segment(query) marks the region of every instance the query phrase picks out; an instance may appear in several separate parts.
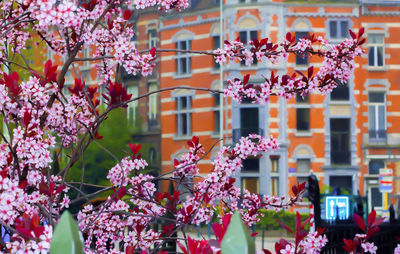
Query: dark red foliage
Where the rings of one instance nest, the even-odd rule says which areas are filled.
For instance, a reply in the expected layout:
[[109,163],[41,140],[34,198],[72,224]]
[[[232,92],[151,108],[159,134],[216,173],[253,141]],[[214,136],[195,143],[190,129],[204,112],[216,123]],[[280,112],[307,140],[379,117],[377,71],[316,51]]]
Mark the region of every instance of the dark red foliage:
[[68,88],[69,92],[74,95],[79,96],[81,96],[81,91],[82,93],[85,86],[85,82],[83,81],[79,78],[80,79],[75,79],[74,85]]
[[222,219],[222,224],[214,223],[212,224],[212,228],[214,232],[219,243],[221,243],[224,236],[231,220],[231,214],[226,214]]
[[129,144],[132,153],[131,157],[133,160],[136,159],[140,159],[142,154],[140,153],[139,152],[141,148],[141,144],[137,144],[137,145],[129,143],[128,146]]
[[[108,92],[108,95],[103,94],[103,97],[107,100],[109,105],[116,105],[120,103],[125,102],[130,100],[132,96],[132,94],[128,94],[126,88],[119,83],[115,82],[110,82],[107,88]],[[127,107],[127,105],[123,105],[122,107]]]
[[40,220],[38,215],[37,214],[33,214],[32,219],[28,214],[24,213],[22,217],[23,218],[18,218],[15,222],[15,227],[19,234],[26,240],[30,239],[31,238],[39,238],[43,233],[45,228],[43,226],[39,225]]
[[4,84],[8,89],[11,94],[14,98],[18,96],[21,91],[21,88],[18,83],[19,79],[17,72],[14,72],[10,75],[3,73],[3,79],[0,80],[0,84]]
[[211,254],[213,253],[211,248],[208,244],[207,240],[195,240],[189,237],[188,238],[188,249],[182,244],[179,242],[177,242],[178,245],[184,254]]
[[97,3],[97,0],[90,0],[92,1],[87,1],[87,2],[82,4],[82,7],[89,11],[93,11],[93,10]]

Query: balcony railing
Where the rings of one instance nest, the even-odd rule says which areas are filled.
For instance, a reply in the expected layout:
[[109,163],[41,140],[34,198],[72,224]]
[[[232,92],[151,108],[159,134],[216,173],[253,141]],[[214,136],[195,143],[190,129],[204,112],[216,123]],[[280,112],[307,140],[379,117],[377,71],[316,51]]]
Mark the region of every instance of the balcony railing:
[[386,130],[369,130],[369,141],[372,142],[376,143],[377,142],[381,143],[382,142],[386,142],[387,138],[387,134]]
[[264,133],[263,129],[259,128],[241,128],[237,129],[233,129],[233,141],[234,143],[238,142],[241,137],[247,136],[251,134],[257,134],[263,136],[264,134]]
[[350,165],[351,157],[351,152],[349,151],[331,151],[331,164],[340,165]]

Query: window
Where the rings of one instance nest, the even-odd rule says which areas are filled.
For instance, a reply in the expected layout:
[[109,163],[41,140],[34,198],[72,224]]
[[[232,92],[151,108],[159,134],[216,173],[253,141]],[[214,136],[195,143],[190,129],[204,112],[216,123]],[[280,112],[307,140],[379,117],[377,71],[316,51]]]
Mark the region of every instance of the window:
[[[308,54],[297,55],[296,53],[296,64],[299,65],[308,65],[309,61],[308,58]],[[307,38],[308,36],[308,32],[296,32],[295,34],[297,43],[300,39]]]
[[308,174],[310,173],[310,159],[297,159],[297,173],[301,173]]
[[309,94],[307,93],[304,97],[299,94],[301,93],[297,93],[296,96],[296,103],[302,105],[307,105],[307,107],[302,106],[301,108],[297,108],[296,111],[296,130],[299,131],[309,131],[310,129],[310,116],[309,99]]
[[243,177],[242,180],[242,190],[245,189],[247,189],[250,193],[257,194],[259,193],[259,178],[257,177]]
[[331,139],[331,164],[342,165],[349,165],[351,156],[350,147],[350,119],[330,119]]
[[369,174],[375,175],[379,175],[379,172],[381,168],[385,168],[385,164],[383,160],[371,160],[369,163]]
[[157,159],[157,154],[156,149],[152,147],[152,148],[149,149],[149,164],[151,165],[155,163]]
[[333,101],[348,101],[349,99],[349,89],[348,84],[344,84],[338,83],[337,87],[333,89],[331,93],[330,94],[330,99]]
[[271,195],[276,196],[280,195],[279,194],[279,156],[270,156],[271,166],[271,172],[270,170],[271,178]]
[[369,66],[376,67],[382,67],[384,64],[384,35],[380,34],[371,34],[369,35],[368,36],[368,58]]
[[148,31],[148,35],[149,49],[152,49],[153,47],[157,47],[158,38],[157,37],[157,33],[156,29],[151,29],[149,30]]
[[259,111],[258,107],[253,107],[251,108],[241,108],[240,110],[241,136],[247,136],[252,133],[259,134]]
[[299,103],[309,103],[309,95],[307,92],[304,97],[299,93],[296,93],[296,102]]
[[[134,101],[128,104],[127,114],[128,124],[128,125],[137,123],[136,122],[136,119],[138,103],[137,101]],[[138,97],[138,87],[136,86],[128,86],[127,90],[128,94],[132,94],[132,98],[134,98]]]
[[191,134],[192,108],[192,100],[191,96],[182,96],[176,98],[177,110],[176,114],[177,126],[177,135],[180,136],[188,136]]
[[[220,36],[218,35],[214,36],[213,37],[213,48],[214,50],[220,48]],[[214,69],[218,69],[220,68],[220,64],[215,62],[215,60],[213,56],[212,58],[214,65]]]
[[[157,114],[158,108],[157,110],[158,104],[158,93],[154,93],[149,96],[149,103],[148,105],[149,109],[148,113],[149,121],[156,121],[157,119]],[[157,90],[157,84],[155,83],[150,83],[148,86],[148,92],[152,92]]]
[[379,140],[386,141],[386,113],[385,100],[385,96],[384,92],[370,92],[369,95],[369,136],[370,140],[375,141]]
[[213,95],[214,101],[214,112],[213,110],[214,118],[214,132],[215,134],[220,133],[220,100],[220,96],[219,94],[215,94]]
[[370,187],[371,204],[371,208],[373,209],[377,207],[382,207],[383,202],[382,193],[381,191],[380,193],[379,187],[372,187],[371,189]]
[[348,37],[349,23],[347,20],[333,20],[329,21],[329,34],[331,39],[343,39]]
[[[240,41],[244,43],[248,49],[250,48],[248,44],[249,41],[254,41],[252,40],[258,37],[258,33],[257,30],[245,30],[247,31],[242,31],[239,33],[239,37]],[[254,54],[253,64],[258,64],[256,63],[258,62],[256,57]],[[241,61],[241,65],[245,65],[245,60]]]
[[[297,177],[297,182],[300,184],[304,182],[306,183],[306,186],[308,186],[308,178],[310,174],[310,159],[306,158],[308,159],[297,159],[297,163],[296,161],[297,167],[296,173]],[[308,196],[307,191],[307,187],[306,190],[304,194],[304,198]]]
[[243,166],[242,171],[247,172],[259,172],[260,167],[259,163],[259,159],[257,158],[251,158],[251,157],[244,160],[243,161]]
[[[176,61],[177,71],[177,75],[181,75],[190,74],[191,72],[191,55],[190,53],[182,52],[178,52],[177,55]],[[176,43],[176,48],[179,50],[191,50],[191,41],[189,40],[183,40]]]
[[297,108],[296,111],[296,127],[297,131],[309,131],[310,129],[310,108]]

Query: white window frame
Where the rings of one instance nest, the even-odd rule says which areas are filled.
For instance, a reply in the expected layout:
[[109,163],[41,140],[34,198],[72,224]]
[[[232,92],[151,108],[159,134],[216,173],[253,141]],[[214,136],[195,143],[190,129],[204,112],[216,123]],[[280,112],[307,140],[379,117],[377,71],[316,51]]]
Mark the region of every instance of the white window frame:
[[[381,43],[370,43],[372,42],[368,41],[368,66],[370,67],[379,68],[383,68],[385,65],[385,35],[382,33],[369,33],[368,36],[373,35],[382,36],[383,42]],[[379,66],[378,63],[378,48],[381,47],[382,47],[382,66]],[[373,47],[374,49],[374,58],[373,63],[370,63],[369,60],[369,49]]]
[[[138,101],[133,101],[128,104],[127,113],[127,115],[128,125],[132,124],[136,124],[138,107]],[[139,91],[139,90],[138,86],[132,85],[133,86],[128,86],[127,89],[128,94],[132,94],[132,99],[138,97]]]
[[[157,34],[157,29],[153,28],[149,29],[147,33],[148,33],[148,43],[149,49],[152,49],[153,47],[157,47],[158,39],[159,41]],[[152,31],[155,31],[155,36],[152,35]]]
[[[240,37],[240,33],[246,32],[246,40],[244,42],[242,41],[247,49],[250,50],[251,46],[250,48],[249,42],[252,41],[251,38],[251,32],[256,32],[257,35],[256,38],[258,37],[258,32],[260,31],[254,28],[253,29],[249,29],[241,30],[239,32],[239,39]],[[246,66],[244,61],[241,62],[242,67],[246,68],[252,67],[250,66]],[[256,65],[258,64],[258,60],[257,62],[253,62],[252,65]]]
[[[280,186],[280,161],[281,157],[279,156],[280,155],[276,156],[273,155],[269,157],[270,163],[270,195],[274,195],[273,190],[273,185],[272,183],[273,179],[277,179],[277,191],[276,196],[279,196],[280,194],[279,188]],[[272,164],[274,160],[277,160],[277,170],[276,172],[272,171],[273,164]]]
[[[368,130],[375,130],[373,131],[385,130],[387,133],[387,121],[386,102],[386,93],[382,91],[370,91],[368,95],[369,96],[370,93],[382,93],[383,95],[384,101],[382,102],[370,102],[370,99],[368,98]],[[383,107],[384,109],[384,128],[382,129],[379,128],[379,107]],[[370,117],[370,107],[374,107],[375,112],[374,117],[375,123],[375,129],[371,129],[372,120]],[[379,138],[373,137],[368,137],[373,140],[375,140]]]
[[[192,99],[193,99],[191,95],[180,95],[182,96],[177,96],[175,97],[176,103],[176,111],[175,113],[176,117],[177,129],[176,136],[179,137],[187,137],[191,136],[192,132],[192,115],[193,111],[192,106]],[[182,116],[184,114],[186,114],[186,127],[188,131],[187,132],[189,133],[184,134],[182,128],[181,130]],[[186,98],[187,102],[187,106],[186,109],[182,109],[181,100],[182,98]]]
[[[149,96],[148,109],[149,110],[148,115],[149,120],[155,120],[157,119],[158,103],[158,99],[157,101],[158,95],[158,93],[154,93]],[[158,89],[157,84],[158,83],[149,83],[148,88],[148,92],[153,92],[157,90]]]
[[[190,75],[192,72],[192,68],[191,53],[189,53],[177,52],[176,59],[176,74],[177,76]],[[191,50],[191,46],[192,40],[188,39],[184,39],[186,40],[178,40],[176,43],[176,48],[179,50]],[[181,61],[179,60],[186,58],[186,72],[183,72],[182,70]],[[186,42],[186,46],[185,48],[181,48],[181,44],[182,42]]]
[[[346,38],[348,38],[348,36],[346,37],[342,37],[342,31],[341,22],[347,22],[347,28],[350,29],[350,21],[347,19],[332,19],[328,21],[328,26],[329,38],[332,40],[342,40]],[[336,22],[337,35],[336,37],[332,37],[331,26],[331,22]],[[348,35],[348,30],[347,33]]]

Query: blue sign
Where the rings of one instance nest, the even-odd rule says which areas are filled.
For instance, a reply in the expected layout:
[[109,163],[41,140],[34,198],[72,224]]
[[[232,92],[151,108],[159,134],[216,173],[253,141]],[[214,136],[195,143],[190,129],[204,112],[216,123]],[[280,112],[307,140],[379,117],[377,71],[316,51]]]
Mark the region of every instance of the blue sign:
[[349,198],[346,196],[327,196],[325,199],[325,207],[326,219],[329,220],[333,220],[337,218],[340,219],[348,219],[349,215]]
[[288,172],[291,173],[295,173],[296,172],[296,168],[290,167],[289,168]]

